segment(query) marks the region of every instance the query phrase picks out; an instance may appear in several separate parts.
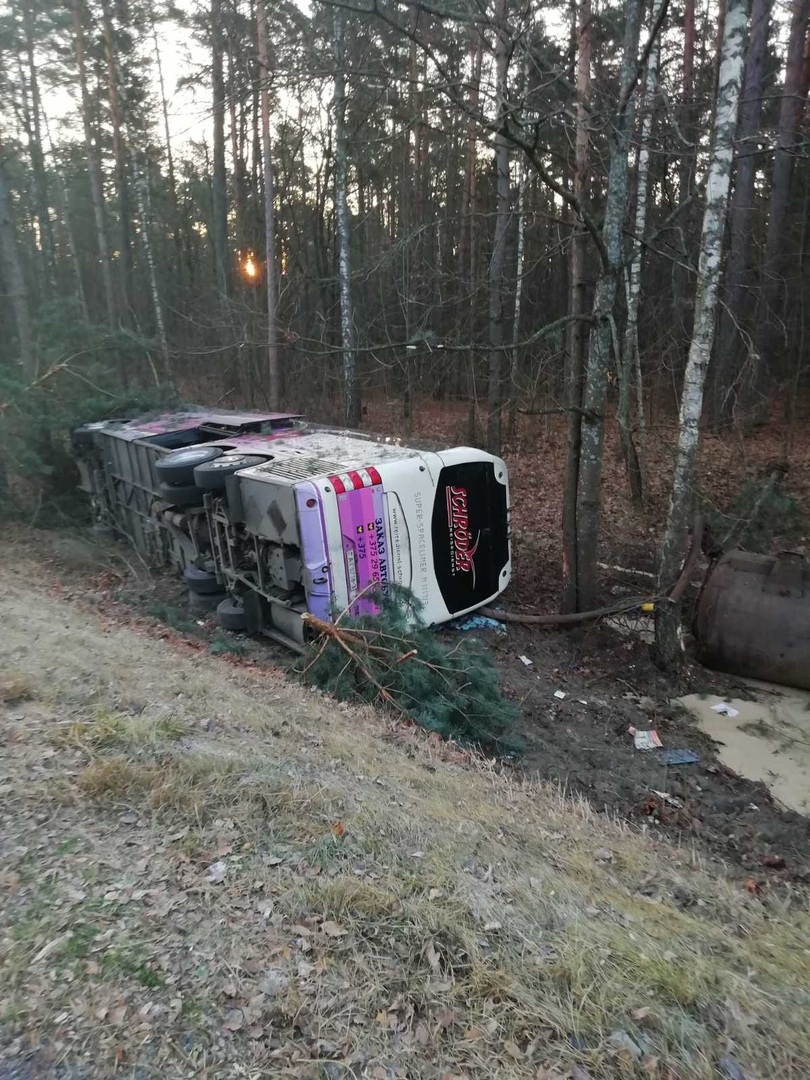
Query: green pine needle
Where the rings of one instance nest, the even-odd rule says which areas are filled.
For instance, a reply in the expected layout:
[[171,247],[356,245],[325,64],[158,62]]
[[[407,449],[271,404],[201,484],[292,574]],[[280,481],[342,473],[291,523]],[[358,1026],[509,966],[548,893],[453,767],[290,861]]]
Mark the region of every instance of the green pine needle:
[[386,705],[443,737],[500,756],[514,756],[523,750],[523,742],[513,731],[519,717],[519,709],[502,695],[494,663],[476,644],[460,637],[451,644],[423,623],[420,613],[421,606],[410,591],[394,585],[386,596],[374,595],[380,614],[337,618],[336,630],[353,656],[340,643],[337,637],[326,633],[310,644],[300,670],[307,682],[333,694],[337,699]]

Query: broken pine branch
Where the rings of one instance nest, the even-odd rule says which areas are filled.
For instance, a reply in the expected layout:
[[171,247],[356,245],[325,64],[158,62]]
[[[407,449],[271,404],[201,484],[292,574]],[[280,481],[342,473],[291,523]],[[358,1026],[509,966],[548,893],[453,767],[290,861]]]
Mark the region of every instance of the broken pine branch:
[[391,709],[397,716],[409,718],[446,738],[502,756],[517,753],[521,744],[510,731],[518,715],[517,707],[502,696],[493,664],[472,642],[446,641],[434,630],[425,626],[420,617],[420,605],[408,591],[392,586],[389,595],[371,595],[376,611],[361,615],[347,615],[340,624],[305,615],[306,623],[316,635],[301,673],[305,680],[343,700],[370,702]]

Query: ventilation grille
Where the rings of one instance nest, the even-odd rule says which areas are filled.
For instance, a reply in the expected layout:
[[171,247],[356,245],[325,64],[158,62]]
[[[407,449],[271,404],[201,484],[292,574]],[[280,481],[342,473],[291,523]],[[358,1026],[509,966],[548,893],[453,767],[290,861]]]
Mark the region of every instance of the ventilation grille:
[[294,480],[302,480],[323,475],[328,475],[346,471],[346,465],[316,455],[296,454],[289,457],[280,457],[263,465],[256,467],[256,471],[264,474],[278,476]]

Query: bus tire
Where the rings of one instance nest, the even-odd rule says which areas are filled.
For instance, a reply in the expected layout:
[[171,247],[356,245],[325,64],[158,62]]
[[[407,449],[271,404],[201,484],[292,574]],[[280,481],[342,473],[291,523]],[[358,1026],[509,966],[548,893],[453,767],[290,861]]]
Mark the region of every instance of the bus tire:
[[227,598],[227,594],[222,591],[209,594],[200,594],[189,591],[189,606],[192,613],[199,614],[205,614],[214,612],[222,601]]
[[204,493],[194,484],[172,484],[160,483],[160,490],[161,498],[172,505],[182,507],[203,506]]
[[216,616],[218,624],[224,629],[232,631],[242,631],[246,629],[247,622],[243,606],[232,598],[228,597],[219,603]]
[[213,461],[224,453],[223,448],[203,445],[188,446],[172,451],[156,460],[154,466],[160,480],[163,484],[174,485],[192,485],[194,481],[194,471],[195,467],[205,462]]
[[223,591],[222,587],[214,573],[189,565],[184,568],[183,574],[186,585],[191,593],[199,595],[208,595]]
[[268,459],[264,456],[229,453],[221,456],[217,459],[198,465],[194,470],[194,480],[198,487],[207,490],[225,490],[227,478],[240,470],[264,463]]

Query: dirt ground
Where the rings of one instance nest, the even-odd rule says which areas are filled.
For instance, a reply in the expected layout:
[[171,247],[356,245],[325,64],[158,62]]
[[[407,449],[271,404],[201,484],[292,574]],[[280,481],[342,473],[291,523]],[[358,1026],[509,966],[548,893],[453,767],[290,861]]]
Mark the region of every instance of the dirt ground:
[[[731,678],[694,665],[677,685],[666,679],[651,664],[646,645],[602,627],[574,634],[541,632],[511,626],[505,636],[490,634],[488,644],[498,658],[507,690],[521,701],[528,748],[523,767],[586,797],[597,807],[667,834],[673,842],[695,844],[726,861],[731,867],[762,882],[777,879],[810,882],[810,818],[777,804],[764,783],[755,783],[735,773],[717,758],[717,745],[701,731],[691,713],[676,701],[683,689],[726,696],[751,696],[751,688]],[[636,751],[629,728],[656,730],[665,748],[694,750],[701,756],[697,764],[663,767],[655,752]],[[670,806],[655,793],[663,791],[683,804],[679,807]],[[521,654],[534,661],[529,668],[519,659]],[[558,689],[567,695],[562,701],[553,696]]]
[[[747,885],[702,856],[699,837],[677,844],[593,810],[586,801],[474,758],[372,712],[337,705],[292,683],[269,657],[211,655],[209,640],[170,629],[139,612],[125,553],[92,551],[81,541],[27,536],[0,552],[0,1077],[9,1080],[302,1078],[306,1080],[610,1080],[614,1078],[796,1080],[810,1074],[808,999],[807,917],[795,886]],[[496,649],[533,654],[536,669],[506,670],[514,691],[536,699],[531,715],[539,730],[531,759],[612,806],[650,779],[618,729],[650,708],[643,700],[617,699],[593,652],[598,641],[510,635]],[[623,677],[631,676],[635,655],[613,655]],[[588,707],[548,697],[560,685]],[[661,725],[669,742],[685,731],[675,719]],[[747,790],[728,780],[729,797],[747,797]],[[574,747],[566,760],[564,729]]]

